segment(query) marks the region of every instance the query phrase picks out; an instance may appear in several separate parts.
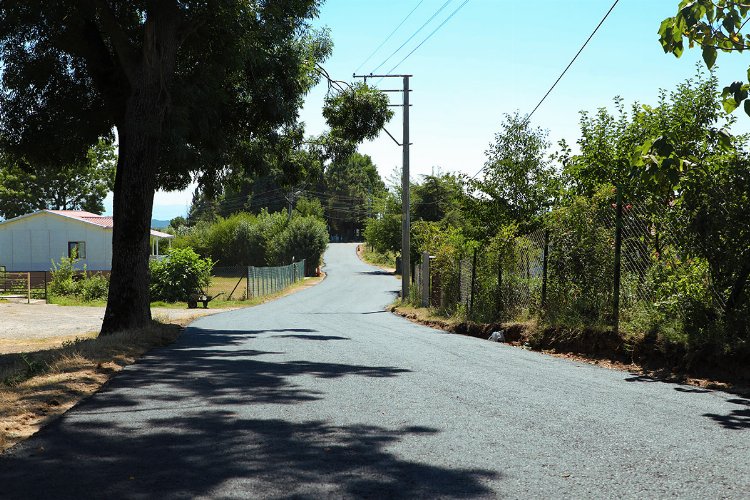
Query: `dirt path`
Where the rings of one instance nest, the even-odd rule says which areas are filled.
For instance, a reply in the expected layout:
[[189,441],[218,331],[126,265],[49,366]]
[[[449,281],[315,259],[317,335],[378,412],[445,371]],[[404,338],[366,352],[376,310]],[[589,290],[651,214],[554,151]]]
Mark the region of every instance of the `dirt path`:
[[[79,337],[93,337],[99,330],[104,314],[104,307],[67,306],[39,303],[25,304],[6,302],[0,304],[0,354],[31,351],[56,346],[67,340],[72,340]],[[168,322],[187,323],[198,317],[223,312],[229,309],[184,309],[152,308],[153,317]]]

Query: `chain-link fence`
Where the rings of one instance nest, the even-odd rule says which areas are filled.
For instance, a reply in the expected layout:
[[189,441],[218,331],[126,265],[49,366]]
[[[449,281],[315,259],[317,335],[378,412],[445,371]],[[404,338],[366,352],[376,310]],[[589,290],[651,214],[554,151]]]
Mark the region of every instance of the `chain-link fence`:
[[271,267],[257,267],[251,266],[247,268],[247,297],[260,297],[276,293],[290,286],[295,283],[304,279],[305,273],[305,259],[287,266]]
[[[520,320],[541,317],[555,324],[618,328],[621,320],[630,320],[643,308],[663,307],[665,289],[670,287],[669,277],[681,273],[680,269],[693,264],[681,254],[676,235],[671,207],[663,204],[595,202],[580,200],[551,214],[544,227],[525,235],[484,247],[450,265],[430,266],[430,279],[422,279],[422,269],[418,275],[418,285],[430,283],[430,306],[449,313],[464,311],[468,319],[484,322],[500,320]],[[699,279],[710,284],[708,269]],[[713,293],[715,301],[721,300],[720,293]]]

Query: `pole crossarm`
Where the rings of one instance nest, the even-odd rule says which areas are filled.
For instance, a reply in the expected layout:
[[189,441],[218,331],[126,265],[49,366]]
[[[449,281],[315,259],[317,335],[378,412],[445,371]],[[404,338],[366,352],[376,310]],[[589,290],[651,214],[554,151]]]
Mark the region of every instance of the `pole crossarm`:
[[371,74],[367,74],[361,75],[353,74],[353,78],[364,78],[365,80],[368,78],[409,78],[414,76],[412,75],[405,75],[407,74],[399,75],[383,75],[375,74],[369,73]]

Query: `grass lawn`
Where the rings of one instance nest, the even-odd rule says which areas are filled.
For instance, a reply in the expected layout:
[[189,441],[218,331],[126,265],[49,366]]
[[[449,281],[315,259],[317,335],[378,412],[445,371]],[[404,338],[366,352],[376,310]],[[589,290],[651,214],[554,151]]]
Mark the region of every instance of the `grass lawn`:
[[[209,308],[233,308],[250,306],[265,302],[268,298],[249,300],[245,300],[247,283],[246,277],[213,277],[208,292],[209,296],[219,296],[209,302]],[[51,295],[48,299],[48,303],[64,306],[79,306],[102,307],[106,307],[106,300],[85,301],[75,296],[55,296]],[[170,303],[159,301],[155,301],[151,303],[151,307],[156,307],[178,309],[187,309],[187,303],[183,302]]]

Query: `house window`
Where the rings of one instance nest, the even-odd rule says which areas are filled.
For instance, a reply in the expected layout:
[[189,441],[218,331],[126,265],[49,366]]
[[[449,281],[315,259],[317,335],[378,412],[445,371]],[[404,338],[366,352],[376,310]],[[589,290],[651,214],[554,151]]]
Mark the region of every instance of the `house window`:
[[72,258],[85,259],[86,257],[86,249],[85,242],[68,242],[68,257]]

